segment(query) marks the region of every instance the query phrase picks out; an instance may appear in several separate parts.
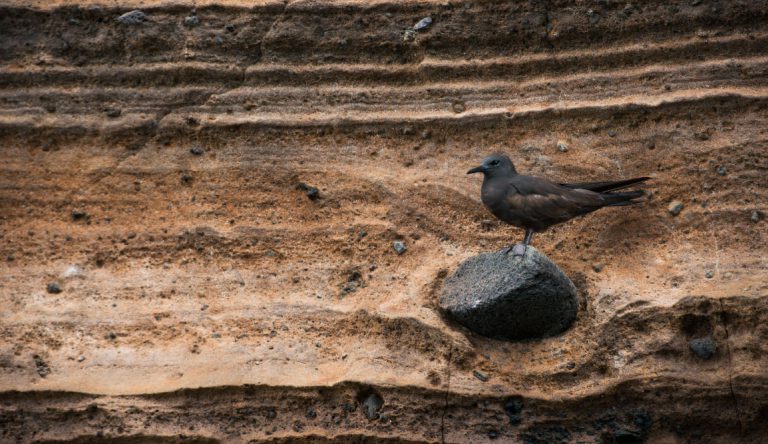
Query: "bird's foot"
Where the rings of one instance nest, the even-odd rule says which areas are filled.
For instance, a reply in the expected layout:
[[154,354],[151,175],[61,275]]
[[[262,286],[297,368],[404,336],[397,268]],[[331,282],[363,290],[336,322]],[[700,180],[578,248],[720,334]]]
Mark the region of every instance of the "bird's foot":
[[514,257],[524,257],[527,249],[527,247],[525,244],[517,244],[513,246],[508,246],[501,250],[501,254],[507,254],[512,251]]

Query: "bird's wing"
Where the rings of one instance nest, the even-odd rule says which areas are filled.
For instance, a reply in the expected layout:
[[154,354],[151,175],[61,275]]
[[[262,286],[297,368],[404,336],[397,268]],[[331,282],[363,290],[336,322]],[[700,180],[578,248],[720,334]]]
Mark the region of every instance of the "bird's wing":
[[510,179],[510,187],[505,199],[510,208],[519,216],[524,219],[555,222],[562,221],[593,211],[604,205],[604,200],[599,194],[589,190],[568,188],[539,178],[518,175]]
[[625,180],[613,181],[591,182],[570,184],[566,183],[559,184],[560,186],[573,189],[584,189],[597,192],[604,192],[622,189],[632,185],[641,183],[650,179],[650,177],[641,177]]

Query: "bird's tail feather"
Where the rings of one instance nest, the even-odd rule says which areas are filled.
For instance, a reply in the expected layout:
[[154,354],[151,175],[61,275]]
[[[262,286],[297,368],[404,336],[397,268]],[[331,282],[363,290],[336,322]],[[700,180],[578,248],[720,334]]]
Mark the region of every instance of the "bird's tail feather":
[[607,201],[606,206],[622,206],[629,205],[642,202],[644,200],[637,200],[647,196],[646,192],[642,190],[637,190],[635,191],[624,192],[618,193],[601,193],[601,196]]

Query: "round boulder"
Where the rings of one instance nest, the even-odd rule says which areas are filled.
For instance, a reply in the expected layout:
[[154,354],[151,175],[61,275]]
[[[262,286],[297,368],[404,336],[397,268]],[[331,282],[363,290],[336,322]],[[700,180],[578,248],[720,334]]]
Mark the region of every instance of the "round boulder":
[[524,256],[514,256],[512,252],[506,254],[502,252],[480,254],[464,261],[454,273],[446,279],[440,298],[440,306],[446,315],[476,333],[496,339],[515,340],[541,338],[557,334],[567,329],[576,318],[578,305],[575,287],[568,277],[548,258],[529,245]]

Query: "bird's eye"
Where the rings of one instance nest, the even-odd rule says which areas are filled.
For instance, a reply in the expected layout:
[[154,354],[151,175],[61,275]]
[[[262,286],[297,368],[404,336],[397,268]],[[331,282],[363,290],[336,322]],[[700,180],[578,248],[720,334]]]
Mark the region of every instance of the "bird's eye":
[[495,160],[490,163],[491,166],[496,166],[500,164],[500,161],[499,160]]

